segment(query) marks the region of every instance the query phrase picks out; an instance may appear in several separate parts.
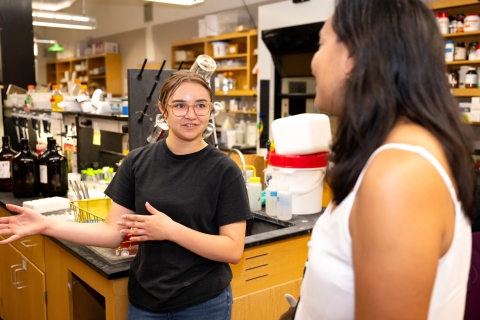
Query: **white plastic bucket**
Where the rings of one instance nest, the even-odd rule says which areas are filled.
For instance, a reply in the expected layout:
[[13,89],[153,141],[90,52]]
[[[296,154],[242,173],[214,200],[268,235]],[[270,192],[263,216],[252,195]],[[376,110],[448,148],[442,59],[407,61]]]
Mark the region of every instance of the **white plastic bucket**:
[[265,171],[265,181],[269,181],[272,178],[280,182],[287,182],[289,186],[289,190],[292,194],[292,213],[296,215],[302,215],[318,213],[322,211],[323,183],[328,162],[328,153],[319,153],[308,155],[301,155],[297,156],[293,155],[284,156],[275,154],[275,152],[270,152],[268,158],[269,165]]
[[227,41],[215,41],[211,43],[213,48],[213,56],[215,57],[219,57],[226,56],[228,52],[227,53],[228,43]]

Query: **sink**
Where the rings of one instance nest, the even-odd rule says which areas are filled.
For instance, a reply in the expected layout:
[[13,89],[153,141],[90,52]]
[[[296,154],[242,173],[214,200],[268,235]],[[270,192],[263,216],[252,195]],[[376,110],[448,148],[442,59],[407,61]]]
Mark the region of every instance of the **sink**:
[[286,221],[277,220],[277,219],[256,213],[253,213],[254,219],[247,221],[246,232],[246,236],[256,235],[267,232],[281,229],[289,227],[294,226],[294,224]]

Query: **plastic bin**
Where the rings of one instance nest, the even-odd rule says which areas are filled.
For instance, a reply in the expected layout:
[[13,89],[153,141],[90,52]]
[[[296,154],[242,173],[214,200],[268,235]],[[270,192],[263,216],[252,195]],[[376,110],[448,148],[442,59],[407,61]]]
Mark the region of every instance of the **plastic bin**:
[[75,222],[85,223],[104,222],[107,215],[109,211],[111,204],[111,198],[99,198],[97,199],[88,199],[72,201],[70,203],[73,210],[75,218]]
[[315,114],[306,113],[278,119],[272,122],[272,130],[273,140],[275,144],[275,150],[278,155],[303,155],[327,151],[330,149],[331,137],[330,121],[327,115],[321,114]]

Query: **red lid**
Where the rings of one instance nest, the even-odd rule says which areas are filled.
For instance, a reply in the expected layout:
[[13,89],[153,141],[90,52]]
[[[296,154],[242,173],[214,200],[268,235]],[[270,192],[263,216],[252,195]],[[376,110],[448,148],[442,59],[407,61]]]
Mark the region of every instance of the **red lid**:
[[471,13],[467,14],[467,16],[479,16],[479,14],[477,13]]
[[268,164],[272,166],[286,168],[311,168],[326,167],[328,163],[328,152],[324,152],[305,155],[279,155],[274,151],[270,151],[268,155]]
[[436,13],[436,17],[442,18],[444,17],[448,18],[449,17],[448,13]]

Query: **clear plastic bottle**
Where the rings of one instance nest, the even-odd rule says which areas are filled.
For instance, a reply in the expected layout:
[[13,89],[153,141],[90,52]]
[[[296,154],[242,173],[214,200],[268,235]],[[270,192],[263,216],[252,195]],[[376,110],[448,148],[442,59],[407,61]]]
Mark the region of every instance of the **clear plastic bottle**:
[[17,151],[11,149],[9,136],[3,136],[2,139],[2,148],[0,151],[0,191],[3,192],[12,191],[12,161],[13,157],[17,154]]
[[259,211],[262,209],[261,200],[261,194],[262,190],[261,181],[260,177],[251,177],[247,186],[247,190],[249,201],[251,211]]
[[288,183],[282,183],[280,186],[279,190],[277,193],[278,197],[277,218],[280,220],[288,220],[292,219],[292,194],[289,190],[289,186]]
[[34,108],[33,99],[32,100],[32,95],[35,91],[35,86],[33,85],[28,85],[28,90],[26,94],[25,104],[26,108],[30,109]]
[[77,100],[78,102],[82,102],[90,99],[88,91],[88,89],[87,85],[82,85],[81,84],[80,89],[77,95]]
[[225,95],[227,95],[229,90],[229,89],[228,73],[224,71],[223,75],[222,86],[222,90]]
[[51,97],[52,111],[57,111],[55,112],[62,111],[64,110],[62,108],[58,106],[58,103],[63,101],[63,95],[60,90],[60,85],[53,85],[52,88],[53,89]]
[[80,90],[81,84],[81,80],[79,79],[74,79],[74,83],[72,87],[71,86],[70,95],[73,96],[77,96]]
[[277,216],[278,206],[278,190],[277,181],[273,179],[271,179],[265,193],[265,210],[267,215],[272,216]]

